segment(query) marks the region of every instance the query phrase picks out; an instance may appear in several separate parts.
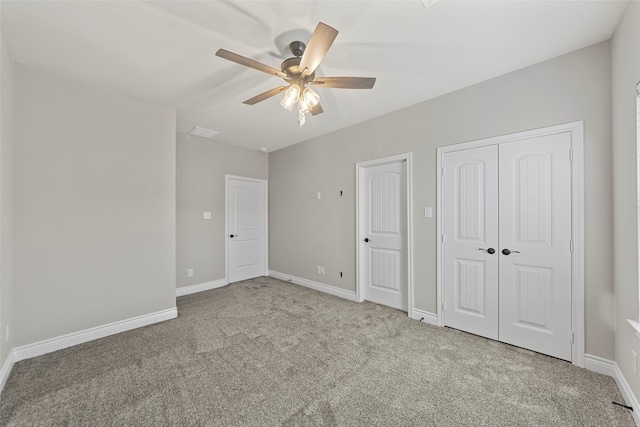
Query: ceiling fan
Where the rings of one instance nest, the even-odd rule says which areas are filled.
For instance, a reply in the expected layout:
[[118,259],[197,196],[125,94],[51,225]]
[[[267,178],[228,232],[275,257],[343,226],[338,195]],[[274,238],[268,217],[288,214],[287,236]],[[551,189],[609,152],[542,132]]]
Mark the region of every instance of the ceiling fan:
[[309,112],[314,116],[323,112],[318,94],[308,87],[314,85],[319,87],[332,88],[357,89],[372,89],[377,79],[369,77],[316,77],[315,71],[333,43],[338,34],[337,30],[319,21],[307,45],[300,41],[294,41],[288,45],[294,57],[289,58],[282,62],[280,70],[251,59],[220,48],[216,53],[217,56],[231,61],[283,79],[289,84],[285,86],[280,86],[260,94],[245,101],[244,104],[252,105],[270,98],[284,91],[285,95],[280,104],[287,110],[292,111],[294,106],[298,103],[298,122],[302,128],[306,120],[305,114]]

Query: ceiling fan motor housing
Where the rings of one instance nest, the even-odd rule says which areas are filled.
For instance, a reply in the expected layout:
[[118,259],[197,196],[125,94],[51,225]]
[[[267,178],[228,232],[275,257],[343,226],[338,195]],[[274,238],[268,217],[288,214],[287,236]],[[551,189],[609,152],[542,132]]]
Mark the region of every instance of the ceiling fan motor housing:
[[[301,57],[297,56],[295,57],[289,58],[282,62],[281,66],[281,70],[286,73],[289,77],[294,78],[301,74],[301,70],[299,69],[299,65],[301,61]],[[315,77],[315,72],[310,75],[306,76],[305,81],[312,81]]]
[[305,43],[304,43],[300,41],[294,41],[289,44],[289,47],[291,51],[296,57],[300,57],[302,56],[304,52],[306,47]]

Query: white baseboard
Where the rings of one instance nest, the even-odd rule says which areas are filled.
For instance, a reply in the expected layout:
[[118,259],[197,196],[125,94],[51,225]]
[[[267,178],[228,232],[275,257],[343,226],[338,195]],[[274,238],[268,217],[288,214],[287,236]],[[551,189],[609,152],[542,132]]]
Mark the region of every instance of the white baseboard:
[[613,377],[627,405],[632,407],[634,411],[630,411],[636,425],[640,427],[640,406],[637,399],[615,361],[610,360],[587,354],[585,354],[585,368],[592,371]]
[[591,371],[605,375],[615,377],[615,362],[596,356],[585,354],[585,368]]
[[9,353],[0,371],[0,393],[2,392],[15,362],[14,357],[14,353],[13,348]]
[[419,320],[425,323],[433,325],[438,326],[438,319],[437,314],[432,313],[413,308],[411,315],[410,316],[412,319]]
[[616,375],[614,377],[619,388],[627,404],[633,408],[632,415],[636,425],[640,427],[640,405],[630,386],[623,375],[619,368],[614,362]]
[[355,291],[349,291],[329,285],[301,278],[276,271],[270,270],[269,272],[269,276],[283,281],[287,281],[302,286],[326,293],[352,301],[357,302],[356,294]]
[[227,279],[220,279],[214,281],[206,282],[194,285],[180,287],[176,288],[176,297],[182,296],[199,292],[205,291],[222,287],[228,285],[229,283]]
[[14,361],[16,362],[73,346],[97,339],[134,329],[163,321],[172,319],[177,317],[177,307],[116,322],[80,331],[22,346],[13,349]]

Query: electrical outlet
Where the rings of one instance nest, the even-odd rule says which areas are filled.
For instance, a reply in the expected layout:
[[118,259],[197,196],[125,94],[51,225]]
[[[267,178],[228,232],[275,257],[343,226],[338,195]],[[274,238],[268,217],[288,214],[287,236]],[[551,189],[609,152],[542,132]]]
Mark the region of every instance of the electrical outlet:
[[210,212],[203,212],[203,219],[208,220],[212,219],[212,213]]
[[323,275],[325,274],[325,270],[324,267],[320,266],[317,266],[317,274]]
[[316,195],[317,199],[317,200],[321,200],[321,192],[318,191]]
[[632,370],[635,375],[637,375],[638,366],[637,361],[637,355],[635,351],[633,350],[631,350],[632,356]]
[[187,272],[187,277],[193,277],[194,274],[193,269],[188,269]]

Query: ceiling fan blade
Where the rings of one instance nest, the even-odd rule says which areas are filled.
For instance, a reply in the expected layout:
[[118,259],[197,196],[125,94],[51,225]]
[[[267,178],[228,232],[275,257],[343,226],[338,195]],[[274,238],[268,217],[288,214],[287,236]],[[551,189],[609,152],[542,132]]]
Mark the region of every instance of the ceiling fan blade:
[[282,92],[288,88],[288,86],[280,86],[262,93],[247,100],[242,103],[249,105],[253,105],[259,102],[263,101],[276,95]]
[[320,103],[319,103],[310,110],[310,113],[315,116],[316,115],[323,113],[323,110]]
[[320,87],[333,88],[356,89],[372,89],[376,81],[376,78],[364,77],[318,77],[307,84],[316,85]]
[[319,22],[308,43],[302,56],[299,66],[303,78],[312,74],[325,56],[338,34],[338,31],[331,27],[321,22]]
[[277,77],[285,78],[289,77],[285,73],[279,70],[254,60],[223,49],[219,49],[215,55],[241,65],[243,65],[257,70]]

